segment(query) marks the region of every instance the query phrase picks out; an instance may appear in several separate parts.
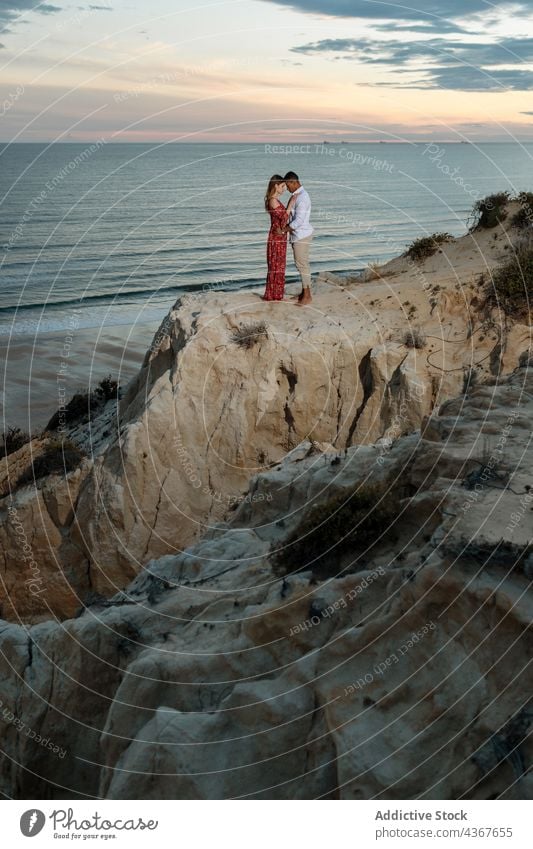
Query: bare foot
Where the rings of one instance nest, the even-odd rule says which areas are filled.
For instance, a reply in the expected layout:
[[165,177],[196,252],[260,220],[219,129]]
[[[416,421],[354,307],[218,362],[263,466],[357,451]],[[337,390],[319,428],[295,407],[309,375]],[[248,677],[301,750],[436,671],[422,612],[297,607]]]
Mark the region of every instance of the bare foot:
[[299,299],[296,305],[300,306],[304,306],[309,304],[312,302],[312,298],[311,293],[309,288],[305,288],[303,292],[301,299]]
[[297,295],[295,295],[291,296],[290,300],[295,301],[293,300],[301,301],[303,297],[303,290]]

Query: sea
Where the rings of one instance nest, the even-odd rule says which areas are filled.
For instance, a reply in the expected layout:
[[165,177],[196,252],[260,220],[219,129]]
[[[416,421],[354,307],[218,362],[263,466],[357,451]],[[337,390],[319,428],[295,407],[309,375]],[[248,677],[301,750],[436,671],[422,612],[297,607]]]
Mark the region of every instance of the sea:
[[[475,200],[498,190],[533,190],[533,143],[440,143],[436,142],[347,144],[337,141],[237,144],[166,144],[106,143],[103,139],[90,143],[0,144],[0,335],[13,339],[69,329],[75,310],[77,328],[99,328],[159,321],[180,293],[203,290],[239,290],[261,286],[265,279],[265,245],[269,222],[262,203],[269,176],[295,170],[312,197],[315,237],[312,254],[312,272],[357,273],[369,262],[382,262],[403,251],[413,239],[435,232],[464,233]],[[297,279],[289,257],[288,281]]]
[[[350,275],[400,254],[414,239],[436,232],[465,233],[476,200],[497,191],[533,190],[533,143],[345,143],[341,140],[242,144],[112,143],[97,139],[89,143],[0,143],[0,430],[15,427],[37,433],[74,393],[91,389],[108,374],[125,386],[138,369],[161,321],[180,295],[187,292],[262,290],[266,274],[265,246],[270,222],[262,202],[269,177],[294,170],[310,193],[315,234],[311,257],[313,275],[325,270]],[[287,283],[298,281],[289,251]]]

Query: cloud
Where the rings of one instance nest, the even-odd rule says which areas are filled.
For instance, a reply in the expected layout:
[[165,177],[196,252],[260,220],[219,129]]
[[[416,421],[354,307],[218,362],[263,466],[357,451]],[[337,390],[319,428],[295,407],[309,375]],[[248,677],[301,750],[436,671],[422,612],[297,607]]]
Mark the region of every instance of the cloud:
[[[523,67],[507,68],[500,67],[525,63],[533,63],[533,38],[508,38],[489,43],[447,40],[442,38],[434,38],[423,41],[382,41],[366,38],[359,39],[343,38],[337,39],[326,39],[292,48],[292,52],[302,55],[325,54],[337,59],[346,59],[366,64],[381,65],[392,69],[401,74],[416,74],[418,79],[413,82],[402,82],[401,87],[410,88],[432,88],[471,91],[528,90],[533,87],[533,71]],[[378,85],[397,86],[396,82],[389,83],[385,82]],[[421,72],[427,75],[420,79]]]
[[[481,13],[485,15],[496,7],[496,1],[492,4],[484,0],[410,0],[404,3],[380,2],[376,0],[267,0],[277,4],[306,12],[317,13],[334,17],[359,18],[395,21],[424,21],[438,28],[449,24],[449,19],[460,19]],[[498,5],[499,9],[506,6],[529,13],[533,8],[533,0],[504,0]]]
[[[421,79],[417,81],[395,87],[426,89],[440,89],[475,92],[499,92],[511,90],[517,90],[521,91],[533,89],[533,71],[516,69],[494,71],[495,70],[481,68],[458,67],[454,68],[432,68],[430,79]],[[378,83],[376,84],[390,86],[390,84]]]
[[0,0],[0,31],[5,31],[7,24],[15,22],[23,13],[34,11],[47,15],[62,11],[61,7],[45,3],[41,3],[36,0]]
[[422,41],[407,42],[403,41],[383,41],[366,38],[340,38],[338,39],[326,39],[292,48],[291,51],[299,54],[328,53],[341,54],[345,58],[355,58],[363,62],[379,64],[397,64],[420,58],[427,60],[436,59],[442,63],[454,64],[458,62],[474,65],[487,64],[508,64],[520,61],[533,61],[533,38],[508,38],[495,42],[458,41],[435,38]]
[[469,31],[455,22],[442,19],[437,20],[429,20],[425,22],[399,22],[391,21],[381,24],[374,24],[373,27],[376,31],[390,34],[407,32],[412,33],[433,34],[436,29],[440,33],[467,34]]

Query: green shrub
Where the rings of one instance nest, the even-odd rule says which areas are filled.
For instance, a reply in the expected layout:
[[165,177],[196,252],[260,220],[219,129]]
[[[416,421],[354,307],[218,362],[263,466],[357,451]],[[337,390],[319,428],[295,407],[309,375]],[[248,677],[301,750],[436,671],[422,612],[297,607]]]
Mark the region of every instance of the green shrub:
[[17,486],[30,483],[52,474],[66,474],[79,466],[84,456],[83,452],[69,440],[53,440],[46,447],[43,453],[35,458],[28,468],[21,474],[17,481]]
[[111,399],[117,397],[120,388],[118,382],[109,375],[100,381],[93,391],[81,390],[74,394],[63,410],[58,410],[51,418],[46,426],[45,430],[51,431],[57,430],[61,425],[72,425],[85,422],[89,419],[91,414],[103,406]]
[[101,380],[95,390],[96,395],[99,395],[105,403],[113,398],[116,398],[120,388],[117,380],[115,380],[110,374]]
[[489,229],[502,222],[507,216],[507,206],[510,200],[510,195],[508,191],[504,191],[495,193],[477,201],[473,208],[471,216],[474,220],[469,230]]
[[9,427],[3,432],[0,444],[0,459],[13,453],[29,442],[31,438],[29,434],[17,427]]
[[404,255],[415,261],[419,261],[434,255],[442,244],[448,243],[454,240],[450,233],[435,233],[427,237],[420,238],[412,242],[408,247]]
[[56,430],[61,424],[66,425],[71,425],[80,422],[99,406],[99,400],[89,391],[75,393],[66,405],[64,410],[58,410],[49,421],[45,429],[51,431]]
[[373,547],[385,532],[389,538],[394,532],[394,526],[400,510],[398,492],[388,486],[366,484],[350,492],[339,493],[313,506],[307,513],[298,526],[285,541],[282,548],[273,555],[272,561],[275,574],[283,575],[311,569],[322,577],[333,576],[339,571],[339,558],[347,552],[355,556]]
[[512,225],[520,229],[524,229],[533,226],[533,192],[520,192],[516,199],[520,204],[520,208],[513,216],[511,220]]
[[530,303],[533,296],[533,244],[518,246],[506,264],[494,271],[492,275],[492,280],[486,284],[487,300],[492,303],[499,304],[508,315],[522,315],[528,313],[531,309]]

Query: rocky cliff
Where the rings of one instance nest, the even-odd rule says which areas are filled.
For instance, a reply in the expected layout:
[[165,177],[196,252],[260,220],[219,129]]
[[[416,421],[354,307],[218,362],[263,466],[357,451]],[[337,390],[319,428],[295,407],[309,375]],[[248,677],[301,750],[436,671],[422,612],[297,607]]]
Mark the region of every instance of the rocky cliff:
[[54,434],[44,434],[5,459],[2,475],[2,617],[0,621],[0,713],[4,756],[0,769],[0,791],[14,798],[335,798],[530,798],[533,706],[525,679],[531,654],[533,360],[530,356],[530,326],[482,303],[479,276],[488,263],[500,263],[515,234],[503,224],[495,232],[470,234],[419,264],[402,257],[357,279],[320,278],[311,308],[262,303],[257,293],[187,295],[170,311],[119,406],[111,402],[92,420],[68,433],[85,456],[67,475],[46,475],[26,485],[28,466],[55,449]]
[[[303,310],[288,303],[265,304],[257,292],[231,293],[210,292],[182,297],[161,324],[138,376],[129,384],[118,408],[111,403],[85,426],[73,430],[69,436],[85,450],[86,458],[70,474],[31,481],[31,465],[47,440],[35,442],[9,457],[0,474],[0,506],[3,585],[1,615],[6,619],[36,622],[53,616],[70,617],[96,594],[108,596],[127,585],[151,558],[182,551],[240,502],[252,476],[280,461],[288,451],[306,440],[341,451],[353,445],[390,444],[400,436],[418,429],[424,416],[460,391],[472,374],[478,381],[511,373],[530,344],[530,326],[482,306],[480,275],[503,260],[518,234],[505,222],[497,228],[467,235],[444,246],[433,256],[416,263],[405,255],[363,277],[343,279],[324,274],[317,283],[313,304]],[[19,470],[30,469],[30,483],[16,487]]]
[[3,730],[2,793],[17,797],[197,798],[526,798],[531,795],[531,703],[525,675],[531,655],[531,508],[533,370],[524,366],[500,384],[476,387],[423,419],[421,431],[399,438],[389,449],[367,444],[331,453],[305,441],[267,471],[254,476],[248,492],[228,522],[216,524],[185,552],[152,560],[123,592],[89,605],[80,616],[62,623],[50,621],[26,627],[5,621],[0,627]]

